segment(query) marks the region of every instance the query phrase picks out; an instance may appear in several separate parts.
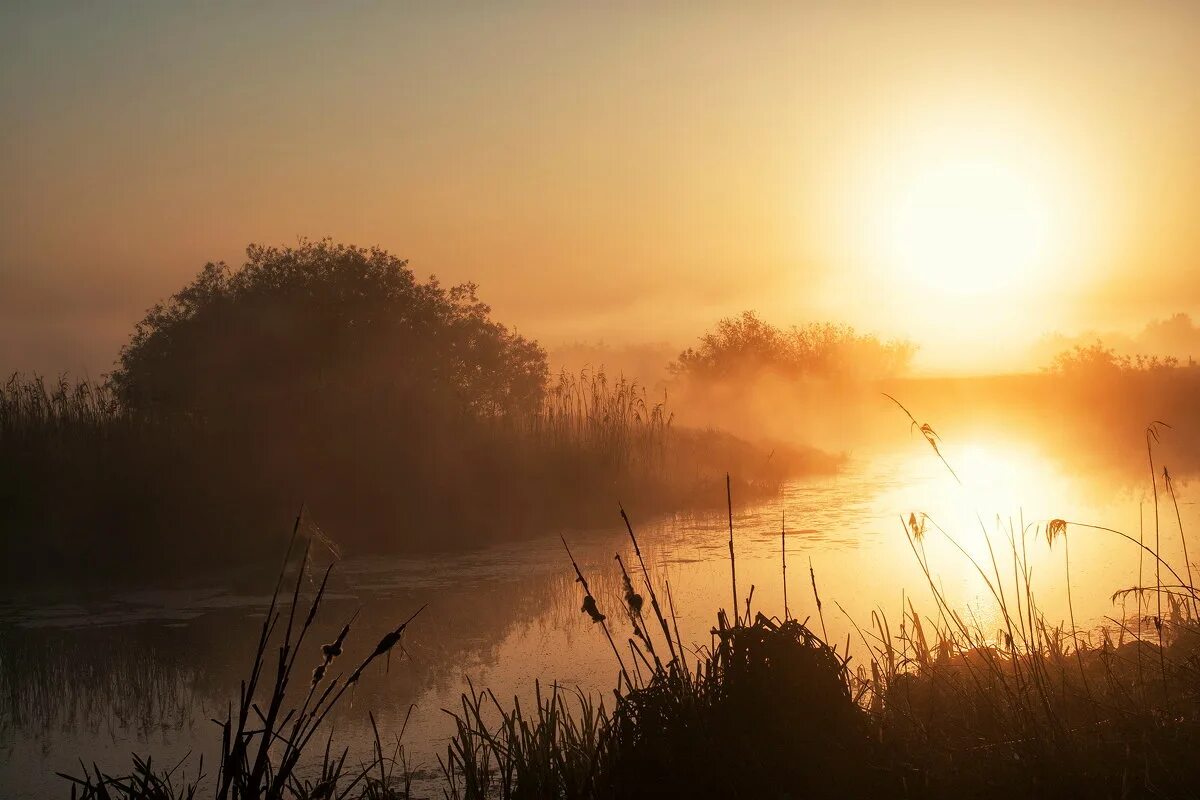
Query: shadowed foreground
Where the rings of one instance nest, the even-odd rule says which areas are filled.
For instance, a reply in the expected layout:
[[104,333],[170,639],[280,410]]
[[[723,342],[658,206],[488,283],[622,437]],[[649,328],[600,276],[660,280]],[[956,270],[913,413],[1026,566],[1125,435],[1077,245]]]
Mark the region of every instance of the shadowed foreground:
[[[632,524],[628,530],[638,564],[617,562],[624,588],[621,608],[602,608],[572,558],[585,615],[593,622],[597,647],[610,647],[620,676],[611,703],[557,687],[538,687],[535,706],[509,705],[487,690],[463,695],[455,734],[441,760],[443,794],[450,798],[723,797],[1194,797],[1200,778],[1194,747],[1200,740],[1200,592],[1162,561],[1163,582],[1137,590],[1147,625],[1129,619],[1094,641],[1081,631],[1052,627],[1039,612],[1024,547],[1068,542],[1075,524],[1058,521],[1013,543],[1007,566],[973,564],[997,596],[1006,628],[997,641],[949,607],[926,569],[937,610],[931,617],[912,611],[894,626],[881,616],[860,634],[862,648],[828,644],[816,576],[809,573],[819,621],[772,617],[753,608],[753,591],[739,599],[735,563],[731,563],[731,589],[738,614],[719,610],[709,645],[697,649],[680,639],[670,584],[657,582],[643,564]],[[374,646],[355,644],[349,621],[333,643],[305,642],[305,633],[320,610],[324,582],[311,600],[300,596],[303,562],[290,598],[278,586],[245,688],[220,730],[222,760],[201,780],[202,764],[163,770],[148,759],[135,761],[133,775],[113,778],[94,765],[72,779],[75,796],[90,798],[341,798],[409,798],[412,778],[401,745],[376,744],[365,760],[353,760],[323,725],[328,712],[365,670],[403,646],[404,622]],[[909,541],[924,570],[924,537],[948,534],[910,519]],[[614,640],[609,614],[626,616],[634,634],[623,644]],[[1017,592],[999,590],[1001,574],[1015,582]]]

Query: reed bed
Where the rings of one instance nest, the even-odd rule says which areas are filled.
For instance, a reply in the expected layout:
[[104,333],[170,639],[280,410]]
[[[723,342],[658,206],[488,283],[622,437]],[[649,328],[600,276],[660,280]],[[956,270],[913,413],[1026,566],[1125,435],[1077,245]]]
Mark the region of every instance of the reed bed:
[[0,435],[7,439],[43,435],[47,430],[102,429],[111,425],[122,417],[121,407],[108,384],[87,381],[69,383],[64,377],[49,385],[41,375],[26,378],[14,373],[0,388]]
[[561,371],[556,382],[546,393],[538,413],[525,420],[529,433],[552,446],[578,448],[580,443],[586,443],[585,449],[599,454],[602,459],[614,466],[640,462],[655,467],[662,464],[671,437],[674,415],[668,411],[666,394],[660,399],[651,399],[645,387],[620,375],[613,381],[603,370],[584,370],[577,374]]
[[[907,525],[914,553],[928,579],[935,612],[923,617],[911,604],[897,625],[876,613],[860,636],[864,658],[853,679],[875,719],[880,738],[913,797],[995,796],[1016,791],[1026,796],[1191,797],[1200,789],[1200,770],[1190,754],[1200,739],[1200,624],[1189,601],[1197,592],[1189,585],[1134,590],[1151,602],[1132,617],[1113,618],[1095,632],[1049,622],[1039,608],[1027,554],[1029,547],[1055,545],[1066,554],[1067,539],[1088,527],[1055,520],[1012,533],[1007,558],[996,558],[986,565],[972,561],[1000,610],[1001,629],[987,631],[946,602],[923,552],[922,535],[949,535],[924,520]],[[1152,596],[1169,592],[1165,616],[1154,615]]]
[[[578,695],[568,703],[558,687],[531,712],[517,702],[505,707],[490,692],[464,695],[455,735],[442,762],[449,798],[708,796],[735,797],[1011,797],[1188,798],[1200,796],[1200,598],[1189,565],[1166,563],[1157,541],[1145,542],[1111,529],[1054,519],[985,536],[990,558],[981,564],[932,519],[915,513],[898,521],[928,582],[934,613],[922,615],[911,600],[898,619],[879,611],[859,630],[859,645],[830,646],[815,574],[810,577],[822,635],[784,611],[782,619],[752,611],[752,595],[739,599],[730,525],[731,605],[718,611],[709,647],[690,652],[674,625],[674,609],[647,570],[619,563],[626,608],[601,610],[573,559],[586,613],[614,653],[619,678],[610,703]],[[1029,558],[1033,547],[1055,548],[1070,566],[1069,542],[1077,534],[1109,536],[1139,545],[1149,583],[1117,590],[1111,599],[1136,603],[1136,615],[1110,619],[1097,633],[1049,622],[1039,607]],[[926,537],[946,537],[969,562],[1000,609],[1001,629],[986,631],[948,601],[926,556]],[[951,475],[932,428],[912,421]],[[624,619],[631,633],[620,647],[617,620]],[[1163,472],[1164,497],[1176,501],[1168,473]],[[1148,455],[1153,463],[1154,428],[1147,435]],[[628,535],[641,559],[632,525]]]
[[596,372],[561,375],[535,411],[515,416],[467,417],[429,408],[421,424],[408,424],[415,412],[407,395],[365,394],[335,386],[319,396],[301,398],[268,419],[214,419],[193,413],[156,416],[123,408],[108,384],[12,377],[0,389],[0,573],[14,584],[31,576],[59,575],[66,581],[152,579],[238,562],[265,561],[283,542],[262,535],[302,497],[326,527],[344,532],[340,543],[352,552],[407,550],[487,543],[487,539],[518,537],[551,526],[600,524],[618,498],[645,515],[709,506],[726,467],[743,476],[742,497],[775,493],[788,476],[800,471],[836,469],[837,460],[814,452],[779,448],[774,454],[723,433],[678,429],[665,403],[634,382]]

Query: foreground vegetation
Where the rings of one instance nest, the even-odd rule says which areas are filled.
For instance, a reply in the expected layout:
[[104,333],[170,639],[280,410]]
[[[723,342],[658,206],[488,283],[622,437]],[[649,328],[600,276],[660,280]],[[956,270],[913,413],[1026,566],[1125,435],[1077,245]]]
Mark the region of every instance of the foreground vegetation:
[[[622,511],[636,562],[616,562],[624,589],[620,608],[602,608],[564,538],[564,564],[570,563],[598,646],[611,648],[618,679],[612,704],[585,694],[538,686],[533,706],[507,705],[489,691],[465,693],[456,718],[456,731],[440,761],[447,798],[728,797],[1169,797],[1195,797],[1200,778],[1195,748],[1200,739],[1200,599],[1189,564],[1170,564],[1159,557],[1157,547],[1114,530],[1056,519],[988,538],[989,561],[980,564],[931,518],[911,513],[903,530],[928,582],[933,613],[922,615],[912,603],[898,620],[874,614],[855,645],[829,643],[815,574],[808,573],[817,618],[796,620],[787,605],[787,560],[780,564],[785,588],[783,616],[769,616],[753,607],[753,588],[739,592],[730,512],[730,604],[717,612],[709,645],[697,648],[680,637],[671,586],[646,568],[633,524]],[[1137,546],[1148,582],[1113,594],[1136,604],[1136,613],[1093,632],[1049,623],[1039,608],[1029,559],[1033,547],[1059,548],[1069,568],[1071,538],[1080,534],[1110,536]],[[353,769],[327,739],[305,760],[293,752],[296,736],[283,734],[281,754],[288,778],[245,783],[239,791],[217,797],[408,797],[410,776],[399,750],[387,757],[378,741],[367,763]],[[976,571],[1001,613],[1002,630],[986,632],[948,602],[925,554],[926,539],[934,536],[948,539]],[[133,777],[111,778],[95,767],[73,784],[85,798],[193,798],[206,784],[176,781],[139,759]],[[308,708],[313,697],[335,700],[362,669],[397,645],[403,625],[344,680],[327,684],[327,661],[318,664],[298,719],[319,720]],[[289,667],[281,667],[268,712],[257,712],[269,731],[285,703]],[[271,626],[266,624],[252,676],[257,674]],[[291,624],[284,630],[281,663],[288,659]],[[231,740],[229,720],[222,727],[223,753]],[[278,769],[269,752],[261,776]],[[932,446],[937,434],[913,422]],[[323,589],[318,589],[307,620],[315,614]],[[340,652],[348,627],[330,647]]]
[[[660,607],[650,573],[640,575],[651,609],[628,582],[625,609],[633,630],[626,659],[612,646],[622,675],[612,712],[585,697],[539,696],[537,709],[505,708],[489,693],[464,696],[456,736],[446,755],[449,798],[726,796],[731,797],[1101,797],[1196,797],[1200,776],[1194,750],[1200,738],[1200,593],[1163,564],[1171,582],[1129,590],[1148,602],[1134,619],[1093,641],[1084,631],[1053,626],[1039,613],[1024,548],[1035,543],[1023,532],[1011,541],[1011,569],[974,564],[1000,604],[1006,630],[988,635],[947,604],[924,559],[922,542],[930,523],[913,515],[908,535],[929,582],[937,612],[924,618],[912,607],[894,629],[884,617],[873,615],[871,630],[860,630],[859,667],[852,668],[851,648],[830,645],[805,622],[753,612],[750,597],[735,615],[719,610],[711,644],[692,664],[673,624],[674,610]],[[584,609],[613,643],[605,618],[581,574]],[[1065,546],[1072,525],[1056,519],[1037,533]],[[812,586],[822,632],[825,622],[814,576]],[[732,564],[734,609],[740,606]],[[1159,596],[1167,613],[1152,611]]]
[[[320,611],[333,565],[326,568],[310,600],[301,600],[300,591],[309,578],[311,539],[300,541],[302,516],[296,517],[283,565],[266,611],[247,678],[242,681],[236,704],[230,703],[224,720],[213,720],[218,725],[220,748],[214,774],[209,781],[202,758],[194,765],[184,761],[164,769],[156,769],[152,759],[134,756],[131,773],[114,775],[81,761],[79,775],[60,774],[70,785],[71,797],[83,800],[172,800],[196,797],[203,788],[219,799],[352,797],[370,800],[407,797],[407,776],[401,742],[386,752],[376,729],[373,757],[356,765],[348,762],[348,750],[334,750],[328,722],[332,713],[355,688],[365,672],[403,647],[404,632],[424,607],[418,608],[348,667],[345,656],[354,617],[345,622],[333,642],[304,644]],[[322,748],[323,752],[316,764],[301,760]],[[290,570],[294,571],[290,599],[284,585]],[[296,703],[298,685],[303,699]]]

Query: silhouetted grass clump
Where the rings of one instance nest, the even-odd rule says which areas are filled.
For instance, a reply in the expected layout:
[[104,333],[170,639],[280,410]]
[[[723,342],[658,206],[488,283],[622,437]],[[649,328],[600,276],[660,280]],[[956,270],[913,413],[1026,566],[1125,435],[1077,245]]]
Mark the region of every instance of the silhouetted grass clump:
[[718,644],[687,668],[682,658],[652,665],[647,660],[618,695],[612,714],[583,694],[570,695],[555,686],[548,696],[538,686],[534,710],[526,711],[517,700],[509,710],[489,692],[464,695],[456,734],[442,763],[449,797],[634,797],[701,796],[748,797],[777,796],[783,786],[791,797],[861,796],[884,787],[877,772],[862,772],[860,758],[874,750],[867,715],[851,698],[844,660],[798,620],[779,622],[760,615],[732,626],[722,616],[714,634]]
[[[442,764],[452,797],[637,797],[641,796],[999,798],[1017,797],[1190,798],[1200,790],[1200,596],[1189,570],[1166,563],[1158,548],[1114,530],[1057,519],[1010,531],[999,559],[989,537],[990,562],[980,564],[930,518],[913,514],[902,526],[928,582],[935,613],[923,617],[911,603],[896,622],[874,613],[870,630],[859,629],[864,657],[852,670],[849,640],[842,653],[785,611],[783,620],[752,612],[750,595],[740,604],[730,535],[733,618],[720,610],[711,645],[691,665],[674,623],[674,607],[665,613],[645,565],[637,587],[621,563],[626,606],[622,613],[598,608],[578,565],[574,565],[584,596],[583,611],[602,629],[620,671],[611,712],[584,695],[569,703],[558,688],[530,714],[517,703],[506,709],[489,693],[464,696],[457,733]],[[1136,616],[1114,621],[1094,638],[1089,632],[1048,622],[1038,605],[1029,558],[1030,547],[1059,547],[1069,568],[1069,541],[1078,531],[1120,537],[1138,546],[1156,580],[1113,594],[1137,602]],[[986,632],[947,601],[925,553],[925,536],[945,536],[979,574],[1001,613],[1001,630]],[[628,653],[617,646],[623,618],[629,623]],[[814,598],[824,631],[822,604],[813,579]]]
[[[867,796],[888,788],[885,775],[873,765],[864,769],[863,758],[878,762],[868,713],[857,700],[846,660],[799,620],[770,618],[752,611],[752,591],[741,613],[718,612],[711,645],[689,660],[690,648],[680,639],[668,585],[665,608],[646,568],[631,524],[628,529],[641,568],[641,586],[650,600],[638,593],[622,563],[626,608],[605,614],[598,606],[578,565],[572,560],[583,595],[583,611],[605,633],[621,671],[612,712],[580,693],[570,702],[557,686],[546,698],[539,685],[534,711],[525,711],[517,700],[507,709],[490,692],[464,695],[456,732],[442,764],[450,798],[684,796],[743,797],[781,796],[822,797]],[[607,619],[619,613],[627,617],[632,629],[626,659],[614,641]]]
[[612,748],[604,777],[606,789],[619,796],[715,795],[720,796],[770,796],[784,786],[794,796],[829,797],[872,790],[873,775],[861,773],[857,760],[872,750],[867,719],[850,695],[843,659],[802,623],[791,618],[782,622],[757,614],[754,620],[730,626],[722,614],[716,627],[717,649],[695,665],[694,671],[662,676],[627,694],[617,706],[612,724]]

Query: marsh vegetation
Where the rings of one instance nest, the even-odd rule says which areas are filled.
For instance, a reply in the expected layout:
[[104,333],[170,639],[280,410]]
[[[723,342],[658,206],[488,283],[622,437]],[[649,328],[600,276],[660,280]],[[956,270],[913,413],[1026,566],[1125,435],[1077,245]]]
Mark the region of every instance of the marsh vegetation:
[[446,289],[434,279],[421,283],[403,261],[388,254],[320,241],[284,249],[252,247],[242,268],[210,263],[192,283],[146,313],[107,380],[71,382],[13,376],[0,390],[0,538],[9,582],[34,573],[78,580],[159,576],[265,558],[281,543],[260,534],[301,502],[353,552],[414,551],[516,538],[552,525],[593,525],[618,498],[646,513],[705,506],[727,469],[735,470],[746,494],[769,495],[790,475],[834,469],[839,459],[797,443],[747,441],[706,426],[682,427],[664,396],[655,396],[634,379],[595,370],[551,376],[543,348],[494,321],[470,284]]
[[[12,729],[137,730],[140,747],[156,735],[199,744],[201,711],[224,721],[201,759],[136,759],[128,771],[86,761],[67,773],[83,797],[404,797],[432,792],[454,797],[764,796],[786,789],[804,796],[1056,796],[1081,787],[1098,796],[1187,796],[1197,777],[1187,758],[1199,719],[1197,606],[1176,482],[1160,465],[1165,454],[1182,481],[1195,469],[1193,431],[1155,423],[1139,437],[1116,437],[1136,420],[1184,418],[1200,388],[1193,362],[1123,355],[1098,343],[1061,353],[1041,374],[954,379],[910,375],[913,346],[830,324],[776,327],[749,313],[723,320],[671,363],[669,382],[650,388],[598,365],[554,373],[542,347],[494,321],[470,285],[446,289],[384,252],[317,242],[290,249],[252,248],[240,269],[214,265],[140,322],[113,375],[100,382],[13,377],[0,390],[0,494],[7,587],[26,581],[184,583],[236,567],[239,585],[257,584],[283,543],[276,520],[303,501],[308,522],[292,532],[306,555],[285,567],[292,598],[275,591],[258,637],[213,630],[209,646],[230,661],[243,647],[256,653],[245,681],[205,677],[214,653],[191,647],[179,671],[129,645],[103,651],[0,627],[0,716]],[[807,565],[815,614],[799,616],[763,583],[763,562],[725,605],[713,577],[693,583],[681,610],[666,572],[648,565],[630,522],[674,511],[678,550],[712,538],[712,514],[725,506],[734,565],[734,503],[810,513],[796,478],[835,474],[849,462],[833,453],[865,446],[897,426],[892,397],[908,397],[958,436],[988,427],[1018,431],[1073,468],[1122,464],[1141,482],[1140,452],[1152,458],[1154,541],[1058,517],[963,530],[916,511],[902,525],[910,582],[887,576],[889,588],[929,589],[927,607],[908,598],[888,614],[876,598],[829,628],[816,588],[822,572]],[[548,529],[565,529],[569,542],[612,519],[619,500],[629,541],[616,550],[615,570],[564,558],[558,579],[507,582],[521,609],[463,605],[472,643],[538,620],[563,635],[572,628],[554,597],[582,588],[585,629],[613,659],[582,689],[544,672],[528,686],[473,687],[455,703],[449,731],[416,721],[423,758],[414,760],[392,718],[339,745],[325,724],[396,704],[360,675],[383,658],[385,681],[414,664],[399,657],[403,628],[354,617],[375,648],[317,620],[361,588],[362,574],[331,593],[306,554],[315,546],[329,560],[403,554],[423,560],[430,552],[503,545],[536,550]],[[1069,548],[1083,532],[1137,548],[1138,581],[1105,588],[1122,612],[1101,620],[1097,601],[1071,592]],[[962,558],[953,583],[983,586],[983,603],[947,589],[933,551]],[[358,668],[340,676],[319,645],[365,647]],[[935,446],[937,467],[960,483],[937,433],[911,419],[914,440]],[[1049,614],[1034,576],[1062,552],[1066,584],[1050,585]],[[458,643],[420,670],[422,683],[471,651]],[[833,479],[823,502],[836,514],[860,500]],[[1180,541],[1163,543],[1159,514],[1174,510]],[[806,564],[792,564],[792,598],[803,585]],[[710,547],[691,559],[712,567],[719,560]],[[812,522],[795,533],[816,541],[824,532]],[[513,658],[494,645],[481,664]],[[717,601],[716,624],[695,623]],[[121,683],[140,686],[139,696],[121,698]],[[498,561],[518,573],[529,561]]]
[[[611,693],[594,694],[554,683],[536,684],[525,702],[471,686],[453,711],[455,730],[438,760],[441,792],[450,797],[658,797],[674,794],[715,796],[906,797],[1058,797],[1082,791],[1096,797],[1190,797],[1199,778],[1192,748],[1200,721],[1200,629],[1196,609],[1200,602],[1186,562],[1166,558],[1168,529],[1158,524],[1138,539],[1113,529],[1059,519],[981,531],[987,548],[973,551],[932,517],[914,512],[897,531],[926,582],[894,616],[880,608],[852,626],[844,642],[832,641],[826,617],[841,608],[811,563],[790,563],[786,525],[776,535],[779,609],[764,609],[754,599],[768,587],[738,581],[737,528],[729,495],[727,585],[708,585],[707,599],[719,606],[706,643],[682,636],[675,590],[669,577],[648,562],[632,519],[622,514],[627,539],[604,574],[579,562],[564,539],[559,559],[584,630],[618,677]],[[1112,601],[1128,612],[1096,626],[1057,621],[1044,610],[1034,568],[1044,556],[1062,560],[1070,580],[1071,544],[1081,538],[1105,537],[1130,547],[1141,582],[1113,590]],[[350,797],[410,796],[411,763],[384,752],[379,736],[359,768],[336,747],[316,747],[308,775],[267,796],[314,797],[330,779]],[[112,777],[94,768],[79,786],[94,793],[103,781],[120,797],[189,797],[195,783],[165,791],[167,777],[139,758],[130,777]],[[985,623],[977,608],[958,605],[943,585],[933,552],[952,552],[985,588],[993,614]],[[320,577],[291,599],[299,614],[317,607],[326,583]],[[1170,535],[1183,538],[1182,519]],[[1165,504],[1175,489],[1163,486]]]

